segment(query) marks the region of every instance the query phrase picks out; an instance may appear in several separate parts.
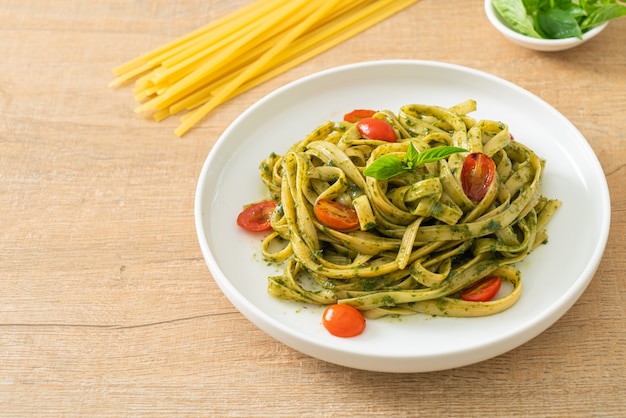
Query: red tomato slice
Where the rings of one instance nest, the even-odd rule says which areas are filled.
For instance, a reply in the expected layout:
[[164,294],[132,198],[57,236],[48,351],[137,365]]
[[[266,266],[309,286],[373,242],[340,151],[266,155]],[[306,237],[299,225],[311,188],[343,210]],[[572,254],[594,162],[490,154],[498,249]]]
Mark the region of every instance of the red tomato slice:
[[325,328],[334,336],[347,338],[359,335],[364,331],[366,323],[364,316],[360,311],[352,306],[343,304],[336,304],[328,307],[323,313],[322,322]]
[[487,155],[483,153],[471,153],[466,158],[463,165],[461,173],[461,180],[463,189],[467,197],[475,203],[481,201],[484,197],[495,178],[496,166],[493,160]]
[[265,201],[254,204],[247,207],[238,215],[237,224],[244,229],[255,232],[268,230],[271,229],[271,217],[277,205],[276,202],[269,200],[270,201]]
[[314,206],[314,212],[318,220],[325,225],[331,228],[342,231],[352,230],[359,227],[359,221],[356,211],[353,207],[328,199],[319,199]]
[[356,109],[344,115],[344,121],[352,123],[355,123],[365,118],[372,117],[376,112],[377,111],[366,109]]
[[501,279],[497,276],[490,276],[473,285],[461,292],[461,299],[466,301],[481,302],[485,302],[494,298],[498,292],[501,286]]
[[390,142],[396,142],[397,139],[395,131],[389,123],[380,119],[368,117],[360,120],[357,124],[357,128],[362,135],[367,138],[370,139],[380,140]]

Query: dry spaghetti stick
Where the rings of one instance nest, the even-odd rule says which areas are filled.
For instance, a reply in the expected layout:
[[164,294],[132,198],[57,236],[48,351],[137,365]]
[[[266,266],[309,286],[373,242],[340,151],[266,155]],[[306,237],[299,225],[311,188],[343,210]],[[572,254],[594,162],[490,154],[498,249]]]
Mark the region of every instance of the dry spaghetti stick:
[[[165,83],[165,78],[168,78],[167,85],[173,85],[176,78],[180,79],[183,78],[201,65],[201,62],[192,62],[190,61],[187,66],[179,69],[164,68],[162,64],[153,68],[153,71],[139,78],[136,83],[135,93],[139,93],[144,88],[150,88],[160,83]],[[192,48],[199,48],[203,49],[209,54],[222,47],[226,46],[234,40],[232,39],[237,39],[238,35],[234,33],[233,38],[227,38],[217,42],[210,44],[211,40],[211,34],[205,39],[195,40],[189,45],[184,45],[180,47],[185,50]],[[155,60],[161,60],[168,57],[162,56]],[[174,57],[181,55],[178,51]],[[176,77],[173,76],[176,72]],[[150,63],[147,65],[153,65]]]
[[165,100],[160,100],[155,109],[160,112],[166,108],[170,108],[170,114],[177,113],[172,110],[178,103],[183,103],[193,98],[202,96],[206,98],[215,90],[238,75],[247,66],[256,60],[265,51],[260,49],[242,61],[232,62],[218,69],[213,73],[211,78],[207,77],[203,82],[195,84],[189,88],[180,92],[180,93]]
[[[245,80],[221,101],[217,105],[316,55],[419,0],[397,2],[391,1],[355,1],[337,4],[334,9],[330,8],[324,19],[313,23],[302,36],[296,38],[290,46],[271,59],[263,66],[258,67],[254,75]],[[212,93],[222,93],[224,86],[228,86],[252,67],[250,55],[234,54],[214,70],[221,70],[221,74],[214,74],[214,80],[203,79],[189,84],[185,89],[176,81],[186,74],[194,74],[198,68],[206,67],[206,62],[200,59],[186,66],[180,66],[180,71],[172,79],[162,80],[156,84],[152,81],[167,67],[162,63],[158,64],[153,71],[137,80],[135,92],[137,100],[159,98],[159,103],[155,108],[154,118],[160,120],[181,109],[181,104],[185,104],[188,109],[209,103]],[[178,59],[184,55],[189,49],[210,43],[210,36],[193,38],[163,53],[159,58],[168,57],[168,63],[176,65]],[[362,2],[368,4],[364,8],[372,12],[374,5],[381,7],[378,19],[362,13],[352,13],[353,8],[358,10]],[[175,95],[170,94],[175,87],[180,91]],[[184,123],[194,111],[182,118]],[[352,27],[345,29],[349,21],[353,23]],[[269,45],[265,38],[260,45]],[[168,99],[162,100],[160,96],[169,95]],[[226,68],[233,71],[229,76]],[[249,52],[257,52],[258,47]]]
[[[239,88],[224,101],[230,99],[311,58],[366,29],[371,26],[419,0],[406,0],[399,2],[389,1],[375,2],[368,8],[360,9],[358,13],[345,19],[341,26],[332,28],[321,27],[316,34],[311,34],[304,40],[299,40],[295,45],[276,59],[282,63],[276,67],[254,79]],[[175,114],[185,109],[190,110],[200,105],[209,99],[213,93],[211,84],[176,103],[170,107],[169,114]],[[388,3],[393,3],[393,7],[387,7]],[[348,31],[339,33],[347,27]],[[322,41],[326,42],[320,45],[316,44]],[[358,21],[366,18],[370,20]],[[310,48],[307,52],[306,48]]]
[[300,13],[303,9],[302,4],[307,2],[300,0],[296,2],[290,2],[288,7],[283,8],[272,16],[272,21],[268,21],[230,45],[219,53],[214,55],[209,61],[204,64],[197,70],[175,84],[163,95],[148,103],[142,105],[134,110],[138,113],[153,110],[160,102],[168,99],[193,86],[207,76],[216,68],[223,64],[246,48],[253,44],[272,23],[284,21],[295,13]]
[[190,73],[189,68],[199,68],[203,64],[202,60],[207,56],[209,60],[212,55],[218,53],[230,46],[239,39],[262,25],[262,21],[258,21],[242,30],[241,33],[235,33],[214,42],[208,43],[203,43],[190,49],[192,52],[197,50],[196,54],[173,65],[173,59],[170,65],[166,67],[165,63],[160,67],[155,69],[150,76],[150,82],[157,84],[161,83],[167,80],[173,80],[178,81],[182,79]]
[[[181,100],[185,100],[188,95],[183,93],[190,92],[193,97],[206,96],[209,92],[224,84],[227,81],[233,78],[231,75],[236,74],[241,71],[252,62],[266,50],[270,48],[277,40],[271,39],[267,40],[261,39],[259,45],[250,45],[249,51],[243,51],[240,57],[224,64],[220,67],[211,72],[208,76],[204,78],[202,83],[197,83],[195,92],[188,89],[167,99],[159,99],[155,108],[159,111],[163,110],[166,106],[173,106]],[[342,13],[351,8],[357,8],[364,1],[354,1],[342,0],[345,2],[341,10],[333,12],[333,17],[336,18],[338,13]],[[277,37],[283,28],[278,27],[273,32],[265,33],[263,37],[272,38],[275,34]],[[163,117],[163,113],[159,113],[156,117],[160,119]]]
[[[224,65],[216,66],[214,70],[208,73],[197,82],[184,85],[176,80],[171,82],[168,80],[165,84],[169,87],[156,96],[144,103],[135,110],[139,113],[148,110],[159,110],[164,108],[192,93],[199,88],[213,82],[220,77],[224,73],[224,69],[231,68],[227,60]],[[188,76],[193,76],[198,71],[205,71],[202,64],[194,64],[193,68],[184,69]],[[239,48],[238,53],[247,53],[248,48],[253,48],[255,44],[249,43],[245,47]],[[231,70],[236,71],[240,68],[236,67]],[[150,89],[149,84],[144,88]],[[249,55],[256,57],[253,53]]]
[[[284,61],[290,60],[301,54],[317,42],[320,42],[326,38],[330,38],[342,30],[347,26],[355,23],[369,14],[374,13],[385,7],[389,0],[383,2],[378,1],[365,8],[359,7],[355,13],[350,10],[358,7],[359,3],[350,2],[347,7],[340,11],[349,16],[342,16],[335,13],[334,16],[336,21],[325,22],[322,26],[318,26],[315,30],[297,39],[291,46],[276,57],[276,61],[282,66]],[[174,114],[186,109],[189,110],[195,108],[210,98],[214,90],[218,89],[230,80],[234,78],[237,74],[233,72],[230,76],[216,82],[200,89],[191,95],[173,104],[170,109],[170,114]],[[265,80],[275,76],[280,72],[284,71],[312,57],[317,53],[307,54],[303,59],[299,59],[291,65],[286,66],[278,72],[274,72],[268,77],[260,76],[259,78]],[[328,47],[317,49],[321,52],[340,42],[332,42]],[[247,83],[249,89],[254,85],[258,85],[260,82],[254,83]],[[237,95],[246,90],[240,88],[237,92]],[[353,32],[357,33],[366,28],[363,28]],[[353,12],[353,16],[348,14]],[[232,94],[230,98],[235,97]]]
[[164,109],[154,112],[152,116],[155,121],[159,122],[165,119],[170,116],[171,116],[170,111],[169,109]]
[[[239,56],[235,59],[232,59],[217,67],[198,82],[183,90],[173,95],[169,95],[168,98],[159,98],[151,97],[157,101],[152,104],[145,104],[146,109],[151,106],[158,110],[168,106],[180,100],[197,90],[207,85],[214,83],[230,74],[240,71],[244,66],[248,65],[259,57],[263,52],[271,47],[272,42],[266,41],[259,45],[250,43],[238,51]],[[198,61],[181,68],[175,73],[166,79],[159,82],[156,86],[165,86],[169,88],[185,77],[202,68],[206,61],[202,62]],[[142,84],[134,90],[136,98],[148,98],[152,95],[143,92],[157,93],[161,95],[167,92],[155,88],[155,84],[152,80],[143,78],[137,82]],[[144,100],[136,100],[141,103]]]
[[156,48],[145,54],[118,66],[112,70],[115,75],[121,75],[143,64],[175,47],[185,43],[200,35],[223,25],[227,25],[231,21],[236,20],[250,13],[258,15],[258,10],[263,4],[282,3],[283,0],[259,0],[241,8],[201,27],[160,47]]
[[157,83],[169,77],[177,71],[201,59],[230,44],[256,28],[264,24],[264,18],[271,12],[276,10],[289,0],[280,0],[268,7],[260,9],[246,18],[239,21],[235,25],[224,28],[216,34],[212,33],[208,35],[203,35],[203,41],[196,43],[175,56],[163,60],[161,68],[155,70],[152,81]]
[[[386,1],[378,1],[367,8],[359,10],[356,14],[347,18],[340,27],[332,28],[321,27],[318,33],[311,36],[292,50],[287,51],[289,56],[282,64],[262,74],[240,87],[224,100],[224,102],[300,64],[350,38],[409,6],[419,0],[388,0]],[[213,92],[209,86],[197,92],[193,95],[173,105],[170,109],[170,114],[174,114],[186,109],[193,109],[209,98]],[[331,32],[324,32],[329,29],[336,29]]]
[[273,47],[258,60],[253,64],[246,68],[239,76],[215,93],[215,96],[190,114],[175,131],[176,135],[181,136],[196,123],[222,102],[244,83],[254,76],[271,60],[292,42],[326,14],[340,0],[328,1],[310,15],[300,24],[292,30]]
[[260,0],[221,18],[165,45],[115,68],[113,72],[117,77],[108,85],[114,87],[119,86],[141,74],[161,66],[162,62],[182,53],[191,47],[199,45],[206,45],[216,38],[214,31],[230,30],[236,32],[236,26],[244,26],[261,18],[264,14],[273,9],[279,7],[288,0]]
[[[300,64],[350,38],[420,0],[404,0],[402,1],[392,0],[385,1],[379,1],[372,5],[371,9],[364,9],[360,11],[358,15],[353,16],[342,25],[344,26],[331,34],[327,34],[322,44],[316,44],[314,40],[309,41],[307,47],[314,45],[314,47],[299,55],[290,58],[290,60],[275,68],[270,70],[243,86],[229,99],[272,78],[293,67]],[[320,37],[326,35],[323,33],[319,33]],[[341,29],[346,31],[342,33],[339,33]]]
[[[109,86],[114,87],[120,86],[128,81],[152,70],[154,70],[162,65],[162,61],[178,54],[192,46],[200,43],[204,44],[206,41],[201,38],[194,38],[183,44],[178,45],[167,51],[134,68],[130,69],[125,73],[121,74],[110,83]],[[152,76],[152,73],[150,73],[140,78],[148,78]],[[211,37],[210,33],[205,36]],[[141,85],[143,81],[137,84]]]
[[[188,40],[189,35],[180,39],[185,39],[185,43],[180,44],[167,51],[161,51],[168,46],[159,48],[160,56],[153,53],[147,54],[134,61],[138,61],[142,58],[146,59],[155,54],[155,58],[128,73],[124,74],[109,85],[120,84],[155,67],[160,67],[155,69],[151,75],[144,76],[136,83],[138,87],[134,91],[142,100],[149,94],[142,93],[139,87],[152,86],[146,79],[149,77],[159,77],[162,68],[172,64],[176,61],[189,54],[189,49],[206,48],[208,43],[212,40],[216,30],[221,31],[217,34],[224,34],[224,26],[230,29],[225,33],[232,32],[238,35],[236,29],[230,25],[226,25],[228,19],[223,19],[225,24],[219,25],[208,25],[204,28],[214,26],[218,29],[201,31],[193,32],[201,34]],[[235,21],[232,25],[236,24],[240,27],[250,22],[250,20],[260,20],[268,18],[264,14],[267,10],[274,9],[281,7],[282,3],[291,0],[271,0],[264,5],[260,5],[258,9],[252,10],[244,17]],[[354,1],[348,3],[346,7],[357,7],[359,3]],[[186,69],[183,76],[191,72],[190,70]],[[341,13],[342,9],[334,13]]]

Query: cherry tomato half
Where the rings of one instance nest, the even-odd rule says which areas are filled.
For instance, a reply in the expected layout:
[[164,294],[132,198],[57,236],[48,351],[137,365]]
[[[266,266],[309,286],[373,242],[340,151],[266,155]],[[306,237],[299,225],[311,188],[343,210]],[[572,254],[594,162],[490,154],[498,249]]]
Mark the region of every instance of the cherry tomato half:
[[255,232],[268,230],[271,229],[271,217],[277,205],[274,201],[269,200],[250,205],[247,207],[238,215],[237,224],[244,229]]
[[395,131],[389,123],[380,119],[369,117],[360,120],[357,124],[357,128],[363,136],[369,139],[380,140],[390,142],[396,142],[397,139]]
[[364,331],[366,323],[364,316],[359,310],[352,306],[343,304],[335,304],[326,308],[323,314],[322,321],[325,328],[334,336],[347,338],[359,335]]
[[501,279],[497,276],[490,276],[473,285],[461,292],[461,299],[466,301],[481,302],[485,302],[494,298],[498,292],[501,286]]
[[475,203],[483,199],[495,178],[496,166],[493,160],[487,155],[483,153],[472,153],[466,156],[461,173],[461,180],[463,189],[467,197]]
[[377,111],[366,109],[356,109],[344,115],[344,121],[352,123],[355,123],[365,118],[372,117],[376,112]]
[[319,199],[314,206],[314,213],[318,220],[325,225],[331,228],[342,231],[352,230],[359,227],[359,220],[356,211],[353,207],[328,199]]

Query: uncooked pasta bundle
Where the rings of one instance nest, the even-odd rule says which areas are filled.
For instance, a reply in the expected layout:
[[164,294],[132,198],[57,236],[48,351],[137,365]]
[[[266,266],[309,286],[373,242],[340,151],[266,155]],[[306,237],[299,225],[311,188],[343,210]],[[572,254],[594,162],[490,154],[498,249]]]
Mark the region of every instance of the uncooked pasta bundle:
[[418,0],[258,0],[245,7],[148,53],[115,68],[113,72],[116,77],[110,84],[115,87],[135,79],[134,97],[140,104],[136,109],[137,113],[149,112],[158,121],[181,112],[186,112],[181,118],[181,124],[174,132],[180,137],[219,105],[242,93],[344,41],[416,2]]

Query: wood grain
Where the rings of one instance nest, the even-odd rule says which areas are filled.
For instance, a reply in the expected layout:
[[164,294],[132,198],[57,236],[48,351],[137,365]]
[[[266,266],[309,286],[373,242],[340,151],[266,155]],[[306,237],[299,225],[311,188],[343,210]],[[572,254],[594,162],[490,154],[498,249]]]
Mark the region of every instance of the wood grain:
[[[177,119],[158,123],[134,114],[130,88],[108,89],[112,67],[240,7],[250,1],[146,0],[136,1],[8,0],[0,3],[0,325],[0,416],[294,416],[307,417],[364,416],[519,416],[574,417],[626,415],[626,165],[626,119],[622,113],[626,98],[626,20],[614,21],[599,37],[576,49],[559,53],[538,53],[515,46],[498,35],[485,19],[481,1],[424,0],[352,39],[221,106],[182,140],[172,135]],[[420,374],[372,373],[335,366],[298,353],[258,330],[228,302],[211,278],[197,244],[193,216],[194,189],[203,162],[219,135],[242,111],[269,92],[299,77],[346,63],[386,58],[424,59],[454,63],[486,71],[522,86],[550,103],[575,124],[587,138],[606,172],[612,203],[611,231],[605,255],[593,281],[575,306],[547,331],[519,348],[483,363],[452,370]]]

